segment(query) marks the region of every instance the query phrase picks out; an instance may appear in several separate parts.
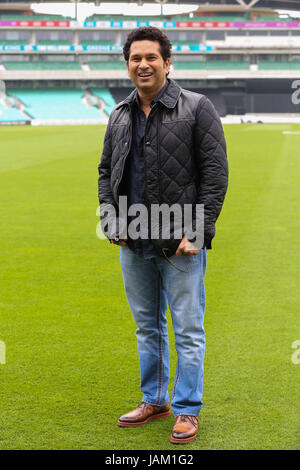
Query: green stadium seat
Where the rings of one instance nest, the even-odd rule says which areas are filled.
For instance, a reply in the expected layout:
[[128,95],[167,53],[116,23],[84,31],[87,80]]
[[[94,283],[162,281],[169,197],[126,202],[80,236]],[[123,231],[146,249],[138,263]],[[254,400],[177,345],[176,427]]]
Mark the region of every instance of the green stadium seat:
[[0,44],[3,45],[23,45],[28,44],[28,41],[24,39],[17,40],[1,39],[0,40]]
[[77,62],[4,62],[4,65],[7,70],[81,70],[81,65]]
[[260,61],[259,64],[259,70],[300,70],[300,62],[290,62],[270,61]]
[[249,62],[239,62],[217,61],[181,61],[177,60],[173,62],[175,70],[233,70],[249,70],[250,64]]
[[80,43],[82,45],[114,45],[114,42],[111,40],[81,40]]
[[37,43],[39,45],[72,45],[72,41],[70,40],[50,40],[44,39],[46,40],[38,40]]
[[43,89],[34,90],[30,89],[17,89],[9,90],[8,94],[17,98],[26,106],[26,110],[32,118],[48,120],[67,119],[101,119],[101,114],[97,108],[93,106],[87,106],[83,103],[82,98],[84,95],[84,91],[77,89],[60,89],[62,88],[47,89],[43,88]]
[[124,62],[111,62],[90,61],[88,64],[92,70],[125,70],[126,67]]
[[104,109],[109,116],[113,108],[116,104],[115,100],[108,89],[106,88],[94,88],[91,90],[93,94],[100,98],[105,102],[107,106]]

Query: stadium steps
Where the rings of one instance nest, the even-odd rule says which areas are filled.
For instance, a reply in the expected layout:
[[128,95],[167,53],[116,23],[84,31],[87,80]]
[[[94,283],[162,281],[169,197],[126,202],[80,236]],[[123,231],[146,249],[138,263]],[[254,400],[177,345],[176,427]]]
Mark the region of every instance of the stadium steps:
[[116,104],[116,102],[109,89],[105,88],[92,88],[92,92],[96,97],[102,101],[104,108],[103,108],[108,117]]

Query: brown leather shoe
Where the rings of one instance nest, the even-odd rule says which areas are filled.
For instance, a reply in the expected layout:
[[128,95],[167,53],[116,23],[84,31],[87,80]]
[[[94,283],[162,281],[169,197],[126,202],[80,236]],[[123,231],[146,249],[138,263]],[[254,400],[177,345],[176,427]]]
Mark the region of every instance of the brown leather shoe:
[[198,417],[196,416],[185,415],[181,415],[177,417],[177,418],[171,434],[170,441],[175,444],[183,444],[195,440],[197,436],[198,422]]
[[145,424],[152,419],[161,418],[166,417],[171,415],[170,406],[169,404],[162,406],[154,406],[144,402],[141,402],[136,409],[120,417],[117,423],[119,427],[132,427],[139,426]]

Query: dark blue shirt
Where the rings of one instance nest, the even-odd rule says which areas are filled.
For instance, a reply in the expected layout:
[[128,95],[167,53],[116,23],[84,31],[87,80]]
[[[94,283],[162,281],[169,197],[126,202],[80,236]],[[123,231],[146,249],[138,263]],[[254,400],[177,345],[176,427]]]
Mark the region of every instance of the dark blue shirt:
[[[132,118],[132,142],[130,154],[128,156],[126,185],[127,187],[128,207],[132,204],[144,203],[145,184],[144,179],[144,138],[146,127],[147,119],[145,114],[140,107],[137,91],[135,99],[132,109],[133,113]],[[147,239],[138,238],[137,240],[132,240],[129,236],[127,246],[138,255],[146,259],[149,259],[158,256],[150,239],[150,237]],[[151,101],[150,105],[151,109],[154,105],[161,97],[165,91],[168,85],[168,79],[165,85],[160,91],[156,97]],[[128,223],[135,217],[128,217]]]

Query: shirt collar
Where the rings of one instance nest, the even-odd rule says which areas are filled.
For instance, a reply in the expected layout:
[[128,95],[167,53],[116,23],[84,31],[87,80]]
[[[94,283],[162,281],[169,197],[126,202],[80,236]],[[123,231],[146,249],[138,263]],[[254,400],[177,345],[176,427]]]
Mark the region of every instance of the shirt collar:
[[[166,82],[162,89],[159,92],[150,103],[150,107],[152,108],[156,102],[160,100],[160,99],[163,95],[167,88],[169,84],[169,80],[167,79],[166,78]],[[135,101],[138,106],[140,106],[140,101],[139,99],[137,89],[136,92]]]

